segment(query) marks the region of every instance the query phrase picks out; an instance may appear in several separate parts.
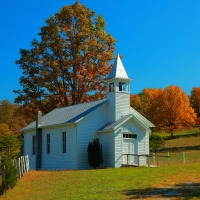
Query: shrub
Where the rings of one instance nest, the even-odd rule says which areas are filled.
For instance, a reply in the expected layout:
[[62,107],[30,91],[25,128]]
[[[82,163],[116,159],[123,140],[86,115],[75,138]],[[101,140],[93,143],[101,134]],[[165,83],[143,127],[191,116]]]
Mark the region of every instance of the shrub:
[[96,169],[100,167],[99,166],[103,163],[102,145],[99,143],[99,139],[98,138],[94,138],[92,142],[89,141],[88,147],[87,152],[88,150],[88,161],[90,165]]
[[14,188],[15,184],[16,185],[18,177],[18,171],[17,167],[15,163],[13,163],[13,159],[9,157],[5,157],[1,159],[2,178],[2,191],[5,192],[6,190]]
[[165,143],[164,139],[159,135],[153,134],[152,134],[149,139],[149,142],[150,150],[154,150],[156,155],[156,151],[161,148],[162,148],[162,147]]

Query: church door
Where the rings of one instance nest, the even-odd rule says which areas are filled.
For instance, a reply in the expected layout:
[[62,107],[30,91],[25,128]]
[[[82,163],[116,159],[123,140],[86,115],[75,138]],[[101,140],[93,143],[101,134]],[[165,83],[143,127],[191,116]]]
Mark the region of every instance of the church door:
[[[134,136],[130,136],[134,134],[122,134],[126,136],[123,136],[123,154],[126,154],[124,155],[123,156],[123,164],[133,165],[137,165],[138,159],[138,157],[136,156],[134,156],[139,154],[138,153],[138,144],[137,146],[138,140],[135,138],[129,138]],[[130,155],[132,154],[136,154],[134,155]]]

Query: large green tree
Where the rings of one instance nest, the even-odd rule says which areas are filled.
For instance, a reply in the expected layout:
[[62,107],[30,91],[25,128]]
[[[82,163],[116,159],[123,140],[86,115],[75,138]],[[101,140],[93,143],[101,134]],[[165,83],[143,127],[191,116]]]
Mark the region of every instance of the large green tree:
[[113,60],[114,46],[116,41],[106,30],[106,23],[101,15],[96,16],[95,12],[77,2],[70,6],[64,6],[58,13],[46,20],[46,25],[41,28],[39,34],[40,40],[33,39],[30,50],[20,49],[21,57],[16,62],[23,71],[23,75],[20,79],[21,90],[17,90],[13,91],[19,96],[15,99],[15,102],[24,104],[24,108],[29,109],[27,113],[35,113],[34,109],[38,108],[45,113],[56,107],[72,105],[96,99],[100,99],[104,96],[105,86],[105,78],[109,72],[111,65],[110,61]]

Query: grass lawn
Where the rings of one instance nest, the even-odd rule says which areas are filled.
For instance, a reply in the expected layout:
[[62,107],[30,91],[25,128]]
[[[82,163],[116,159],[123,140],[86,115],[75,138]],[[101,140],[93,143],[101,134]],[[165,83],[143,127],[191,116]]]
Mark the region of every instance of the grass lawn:
[[[24,175],[24,177],[20,179],[15,188],[7,192],[1,199],[21,199],[73,199],[116,199],[146,199],[144,200],[153,199],[200,199],[200,137],[198,137],[200,130],[196,128],[192,130],[174,133],[174,137],[172,138],[166,133],[160,133],[166,141],[165,147],[158,152],[158,155],[167,155],[167,152],[170,152],[171,160],[171,165],[167,167],[167,159],[163,157],[160,161],[160,167],[156,168],[147,168],[149,167],[109,169],[70,171],[32,171]],[[186,155],[186,165],[183,165],[182,154],[183,150]]]
[[[155,197],[165,197],[164,188],[170,188],[170,190],[178,190],[179,197],[183,199],[189,198],[190,199],[198,199],[200,196],[200,164],[193,164],[191,165],[186,165],[155,168],[149,168],[145,167],[133,168],[108,169],[92,170],[70,171],[32,171],[27,174],[20,180],[15,188],[7,192],[5,196],[2,197],[2,199],[56,199],[126,199],[152,199],[146,194],[151,194],[152,191],[161,191]],[[193,184],[194,188],[187,187],[187,182]],[[177,197],[175,195],[170,197]]]
[[[162,149],[158,151],[157,155],[168,155],[168,151],[170,154],[171,160],[171,164],[174,165],[179,165],[183,164],[183,152],[185,152],[185,158],[186,164],[191,164],[200,163],[200,138],[199,136],[200,132],[199,128],[195,128],[191,130],[183,130],[182,132],[178,131],[175,132],[173,137],[170,137],[170,134],[165,132],[155,133],[161,135],[165,140],[165,145]],[[167,165],[167,158],[160,158],[160,166],[164,166]],[[151,164],[153,163],[153,159],[151,159]]]

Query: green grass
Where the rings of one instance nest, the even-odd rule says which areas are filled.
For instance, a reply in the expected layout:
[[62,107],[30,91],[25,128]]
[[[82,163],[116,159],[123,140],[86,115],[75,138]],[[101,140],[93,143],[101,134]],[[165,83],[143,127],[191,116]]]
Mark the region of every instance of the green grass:
[[[156,168],[139,167],[133,168],[108,169],[92,170],[68,171],[32,171],[24,175],[15,188],[7,192],[6,195],[2,196],[2,199],[43,199],[103,199],[146,199],[146,200],[155,198],[186,199],[200,199],[200,137],[198,137],[200,130],[196,128],[192,130],[185,130],[182,132],[175,132],[172,139],[168,133],[160,133],[166,141],[165,147],[158,152],[158,155],[166,155],[169,151],[171,159],[171,165],[167,166],[167,158],[160,158],[160,167]],[[172,192],[177,191],[178,196],[175,194],[170,196],[166,196],[166,192]],[[186,165],[183,165],[183,150],[186,155]],[[151,165],[153,161],[151,157]]]
[[[168,151],[169,152],[171,160],[171,164],[174,165],[179,165],[183,164],[183,152],[185,152],[186,164],[191,164],[200,163],[200,138],[199,136],[200,132],[199,128],[195,128],[191,130],[183,130],[182,132],[178,131],[175,132],[173,137],[171,137],[169,133],[161,132],[155,134],[157,134],[161,135],[165,140],[165,146],[157,152],[157,155],[164,155],[164,156],[168,155]],[[160,158],[160,166],[168,165],[167,164],[167,158]],[[151,157],[151,164],[153,164],[153,160]]]
[[[12,190],[8,191],[6,195],[2,198],[11,199],[63,199],[127,199],[131,198],[136,199],[142,198],[148,199],[146,196],[149,192],[160,189],[162,191],[157,195],[160,197],[164,196],[163,189],[168,187],[175,188],[178,184],[180,187],[179,192],[182,197],[194,199],[200,195],[200,164],[192,164],[194,165],[182,166],[175,166],[155,168],[149,168],[145,167],[133,168],[108,169],[92,170],[70,171],[34,171],[30,172],[20,179],[16,187]],[[186,183],[192,181],[195,186],[195,196],[190,194],[190,189],[185,187],[184,192],[180,190],[184,187]]]

